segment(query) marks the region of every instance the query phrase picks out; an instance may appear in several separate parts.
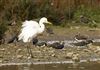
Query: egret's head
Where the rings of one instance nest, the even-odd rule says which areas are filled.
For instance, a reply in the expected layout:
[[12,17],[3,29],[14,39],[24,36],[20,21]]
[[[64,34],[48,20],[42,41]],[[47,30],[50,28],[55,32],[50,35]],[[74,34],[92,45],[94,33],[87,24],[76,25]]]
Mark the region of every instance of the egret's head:
[[48,21],[46,17],[44,17],[40,19],[40,22],[49,24],[53,24],[52,23]]

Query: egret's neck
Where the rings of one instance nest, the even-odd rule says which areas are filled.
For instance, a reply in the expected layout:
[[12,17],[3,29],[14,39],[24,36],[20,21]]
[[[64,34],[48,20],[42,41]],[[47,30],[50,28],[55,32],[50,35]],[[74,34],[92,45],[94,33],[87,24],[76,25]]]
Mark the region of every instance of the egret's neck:
[[40,28],[39,29],[39,33],[42,33],[44,31],[45,27],[45,26],[42,21],[39,21]]

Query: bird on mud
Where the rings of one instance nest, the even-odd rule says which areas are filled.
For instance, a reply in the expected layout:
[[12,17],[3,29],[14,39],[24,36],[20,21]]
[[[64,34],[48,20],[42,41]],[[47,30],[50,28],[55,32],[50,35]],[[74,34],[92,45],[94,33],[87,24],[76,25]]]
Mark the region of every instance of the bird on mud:
[[33,38],[32,42],[33,44],[33,45],[41,47],[42,46],[47,46],[47,43],[44,41],[38,41],[38,39],[37,38]]
[[81,15],[80,18],[80,22],[82,23],[89,24],[87,23],[91,22],[90,18],[86,17],[85,15]]
[[19,42],[18,41],[18,37],[17,34],[13,35],[7,42],[7,44],[13,43],[15,41]]
[[35,45],[38,43],[38,39],[37,38],[33,38],[32,42],[34,46]]
[[80,41],[82,42],[70,43],[73,44],[75,46],[84,46],[88,47],[88,45],[93,43],[93,40],[87,39],[89,40]]
[[75,35],[74,38],[77,42],[79,42],[87,40],[89,37],[86,35],[82,35],[79,33]]
[[46,45],[49,47],[51,47],[57,49],[63,49],[64,48],[64,44],[66,44],[62,41],[60,41],[58,42],[51,43]]
[[0,35],[0,45],[3,44],[4,44],[5,40],[3,37],[3,36]]
[[[22,23],[22,27],[21,32],[18,36],[18,40],[21,40],[25,43],[31,42],[33,38],[37,37],[38,35],[43,33],[45,29],[45,25],[43,25],[47,23],[50,24],[52,23],[48,22],[47,18],[46,17],[42,17],[39,21],[39,23],[35,21],[31,20],[30,21],[26,20],[26,21]],[[30,48],[30,46],[29,48],[27,44],[27,48],[30,55],[32,58],[32,52]]]
[[17,24],[16,21],[13,21],[9,23],[8,26],[13,26]]
[[46,31],[49,35],[53,35],[54,34],[53,30],[49,27],[48,28],[47,26]]

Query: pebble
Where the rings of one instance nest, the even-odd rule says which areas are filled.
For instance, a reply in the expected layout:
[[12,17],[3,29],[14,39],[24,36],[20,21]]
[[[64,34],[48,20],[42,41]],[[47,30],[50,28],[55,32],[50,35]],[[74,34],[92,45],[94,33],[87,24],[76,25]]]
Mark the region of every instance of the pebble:
[[19,59],[22,59],[23,57],[23,55],[17,55],[18,60]]
[[0,63],[4,62],[2,61],[4,60],[0,60]]
[[73,54],[72,60],[76,62],[79,62],[80,61],[79,56],[79,54]]
[[100,52],[100,46],[99,46],[95,48],[97,49],[93,52],[97,53]]
[[1,49],[0,50],[1,51],[5,51],[5,49],[3,48]]
[[12,54],[10,53],[12,52],[7,52],[8,55]]
[[84,49],[84,52],[90,52],[90,50],[86,49]]
[[28,56],[27,59],[31,59],[31,56]]
[[7,59],[5,59],[1,62],[8,62],[10,60],[6,58]]
[[68,59],[72,58],[73,54],[73,52],[69,52],[68,54],[67,52],[66,59]]
[[18,49],[16,52],[18,53],[22,51],[22,49]]
[[51,54],[52,58],[53,57],[57,56],[55,54]]
[[21,51],[23,49],[19,49],[16,51]]
[[3,55],[0,55],[0,58],[3,58]]
[[67,49],[63,48],[62,51],[67,51]]

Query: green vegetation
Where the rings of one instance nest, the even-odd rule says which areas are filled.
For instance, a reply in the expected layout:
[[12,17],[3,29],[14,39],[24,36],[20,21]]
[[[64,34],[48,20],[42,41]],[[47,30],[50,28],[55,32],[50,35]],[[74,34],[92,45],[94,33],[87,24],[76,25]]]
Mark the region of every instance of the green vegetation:
[[82,5],[78,7],[75,13],[74,18],[75,19],[77,20],[81,15],[83,15],[94,21],[98,23],[100,23],[100,19],[99,21],[100,17],[100,11],[99,13],[100,9],[97,8],[95,9],[88,7],[84,7],[86,6]]
[[[48,0],[43,0],[42,3],[38,2],[36,1],[38,0],[6,0],[8,1],[4,0],[1,0],[0,3],[0,15],[1,13],[0,19],[0,23],[2,23],[6,22],[6,24],[11,23],[9,22],[14,20],[17,21],[23,21],[27,19],[28,20],[39,18],[43,17],[44,16],[48,18],[49,18],[50,21],[54,23],[53,24],[57,25],[61,25],[62,27],[66,26],[70,27],[70,25],[79,23],[80,25],[82,24],[78,21],[80,21],[80,17],[81,15],[85,15],[88,18],[96,22],[96,23],[100,23],[100,9],[96,8],[95,9],[93,8],[87,7],[83,5],[80,5],[74,8],[74,7],[69,6],[69,8],[65,6],[65,7],[62,11],[62,6],[60,9],[52,6],[50,1]],[[86,24],[91,27],[92,23],[93,22],[89,22],[89,24]],[[72,22],[74,21],[75,23]]]
[[3,38],[4,34],[7,29],[7,25],[3,23],[1,24],[0,25],[0,40]]

